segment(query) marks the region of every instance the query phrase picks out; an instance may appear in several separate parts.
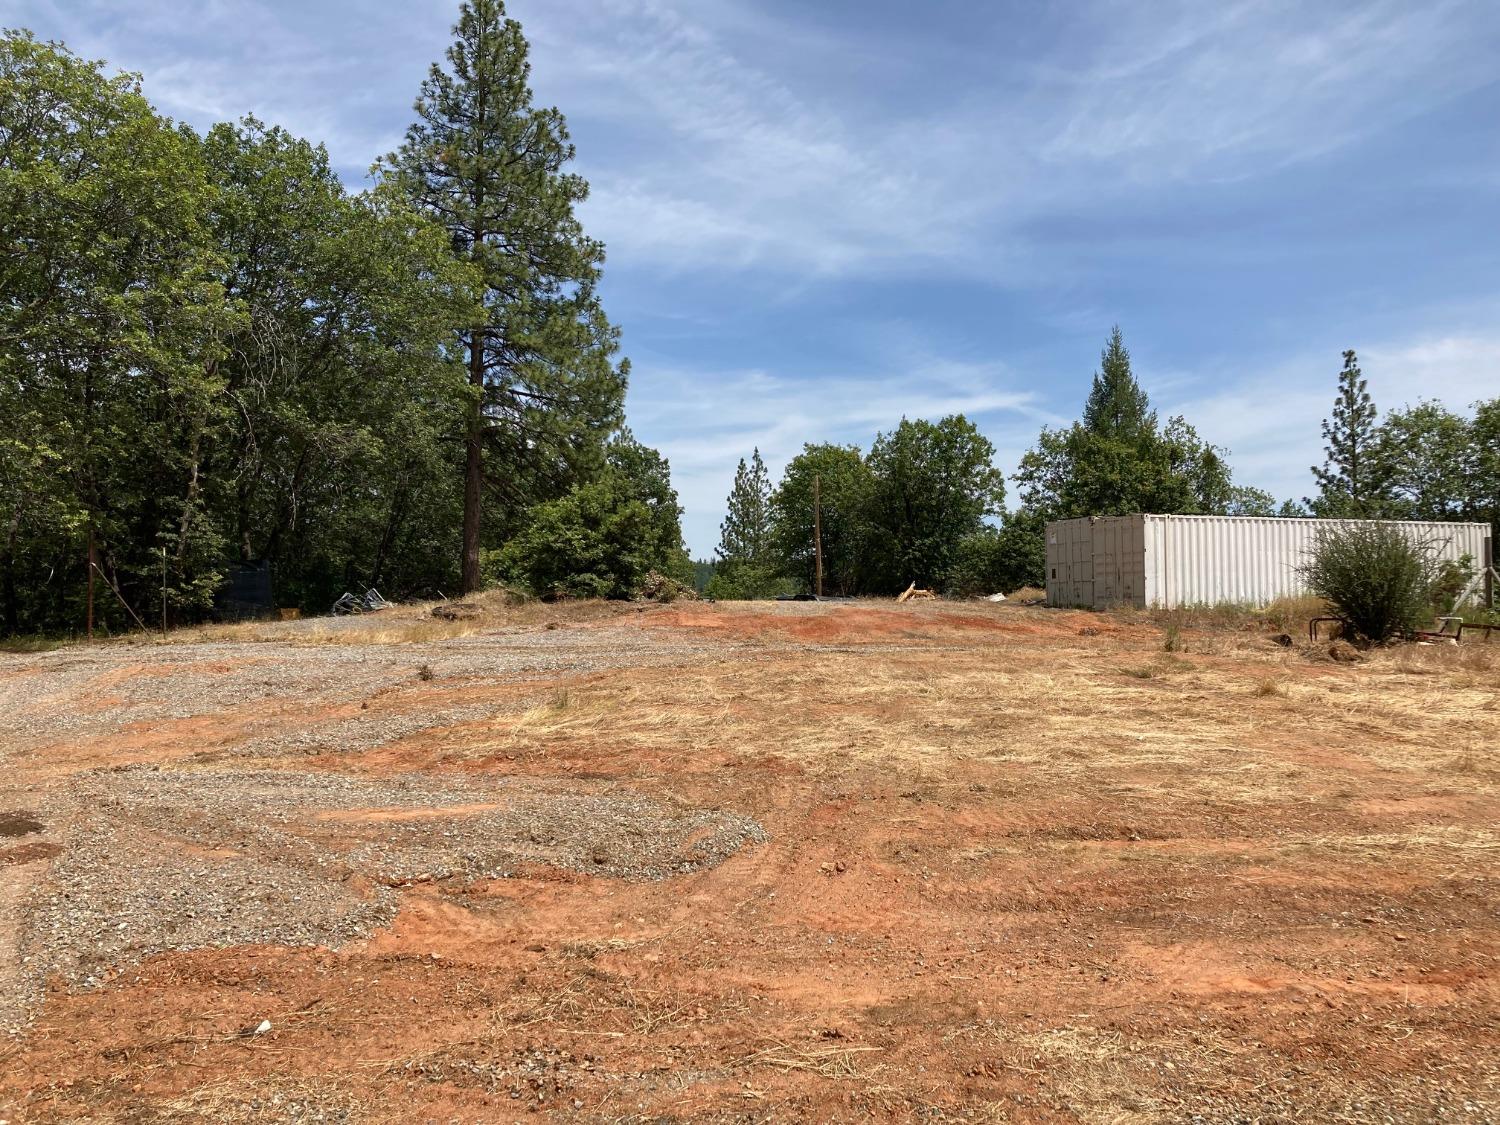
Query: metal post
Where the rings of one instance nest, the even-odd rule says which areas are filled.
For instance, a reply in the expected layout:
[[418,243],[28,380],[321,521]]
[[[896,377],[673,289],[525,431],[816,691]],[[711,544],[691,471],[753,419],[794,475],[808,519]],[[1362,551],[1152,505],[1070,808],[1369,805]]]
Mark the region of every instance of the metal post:
[[821,599],[823,593],[823,564],[821,534],[820,475],[815,473],[813,484],[815,556],[815,595]]
[[161,625],[163,637],[167,636],[167,550],[164,545],[161,550],[162,556]]
[[1485,605],[1487,609],[1493,609],[1495,605],[1495,596],[1496,562],[1493,536],[1484,540],[1485,566],[1486,570],[1484,582],[1485,592]]

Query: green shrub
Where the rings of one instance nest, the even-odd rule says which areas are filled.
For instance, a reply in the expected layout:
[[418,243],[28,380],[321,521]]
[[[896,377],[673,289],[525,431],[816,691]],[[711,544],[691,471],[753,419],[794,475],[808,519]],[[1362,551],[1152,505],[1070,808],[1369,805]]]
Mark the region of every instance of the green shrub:
[[632,497],[626,484],[613,475],[595,483],[579,486],[560,499],[536,506],[526,529],[510,541],[502,552],[498,569],[506,576],[521,581],[539,596],[630,599],[652,570],[671,573],[679,568],[680,544],[665,541],[661,525],[645,503]]
[[1457,561],[1445,560],[1438,563],[1431,594],[1432,607],[1435,613],[1446,614],[1454,610],[1456,600],[1474,577],[1476,570],[1472,556],[1465,554]]
[[719,562],[705,590],[706,596],[720,600],[746,600],[765,599],[798,592],[799,583],[770,567],[739,560],[725,560]]
[[998,592],[1009,592],[1025,586],[1045,586],[1045,550],[1042,521],[1027,512],[1009,516],[1004,526],[998,529],[987,527],[960,540],[954,564],[944,585],[947,592],[958,595],[986,595]]
[[1327,601],[1330,615],[1338,618],[1346,637],[1366,643],[1383,643],[1423,626],[1430,617],[1434,585],[1439,571],[1432,544],[1415,540],[1395,527],[1376,523],[1350,523],[1319,531],[1308,561],[1300,570],[1311,591]]

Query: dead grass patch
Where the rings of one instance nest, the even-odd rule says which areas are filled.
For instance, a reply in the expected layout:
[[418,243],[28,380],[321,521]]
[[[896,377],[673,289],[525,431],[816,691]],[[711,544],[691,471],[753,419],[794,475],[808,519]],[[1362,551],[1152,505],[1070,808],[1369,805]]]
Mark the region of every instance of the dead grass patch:
[[296,645],[385,645],[434,643],[497,630],[589,622],[618,616],[638,608],[629,603],[594,600],[548,604],[533,600],[519,602],[507,591],[490,591],[465,600],[480,607],[476,616],[450,620],[433,617],[431,611],[443,602],[423,602],[403,604],[375,613],[349,617],[330,617],[285,621],[263,621],[198,626],[169,633],[167,642],[278,643]]
[[[1099,793],[1127,778],[1135,797],[1166,802],[1227,801],[1246,806],[1340,786],[1351,766],[1410,774],[1450,769],[1456,751],[1500,744],[1500,715],[1493,707],[1494,693],[1469,686],[1461,674],[1412,676],[1390,662],[1316,673],[1277,650],[1196,663],[1170,654],[1136,664],[1109,666],[1122,650],[1050,647],[1045,661],[1027,643],[1005,641],[979,651],[844,653],[666,669],[635,669],[576,681],[542,704],[494,719],[444,750],[451,760],[562,758],[571,766],[606,761],[657,775],[663,768],[708,776],[726,760],[781,758],[822,777],[875,768],[912,785],[944,777],[962,760],[1021,769],[1017,792]],[[1244,706],[1246,692],[1284,701],[1274,729],[1265,728],[1265,711]]]

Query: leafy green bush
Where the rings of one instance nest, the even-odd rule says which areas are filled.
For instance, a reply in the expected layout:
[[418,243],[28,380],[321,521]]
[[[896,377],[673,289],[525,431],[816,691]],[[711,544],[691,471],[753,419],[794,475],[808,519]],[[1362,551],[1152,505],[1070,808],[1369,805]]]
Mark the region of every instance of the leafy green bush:
[[1319,532],[1311,553],[1301,572],[1312,592],[1328,601],[1329,613],[1340,621],[1346,637],[1367,643],[1382,643],[1425,625],[1431,613],[1431,600],[1439,569],[1431,543],[1416,540],[1390,525],[1366,522],[1342,524]]
[[612,474],[594,483],[577,487],[561,498],[535,507],[528,527],[503,549],[499,569],[541,596],[628,598],[635,594],[650,571],[672,572],[681,549],[678,543],[664,542],[662,526],[645,503],[632,497],[627,484]]
[[749,600],[769,598],[797,592],[799,584],[767,565],[760,565],[744,560],[724,560],[719,562],[705,590],[706,596],[720,600]]
[[1454,610],[1456,600],[1474,577],[1476,570],[1472,556],[1465,554],[1458,561],[1446,560],[1438,563],[1431,593],[1432,607],[1435,613],[1446,614]]
[[1009,593],[1025,586],[1043,586],[1045,571],[1044,521],[1033,513],[1023,512],[1009,515],[999,530],[987,527],[960,540],[956,560],[946,585],[948,592],[961,595]]

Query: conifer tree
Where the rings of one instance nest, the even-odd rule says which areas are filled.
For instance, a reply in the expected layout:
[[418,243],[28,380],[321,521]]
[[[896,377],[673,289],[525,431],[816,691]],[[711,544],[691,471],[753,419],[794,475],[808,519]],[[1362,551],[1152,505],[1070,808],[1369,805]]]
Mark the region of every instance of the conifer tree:
[[1338,377],[1338,389],[1331,417],[1322,422],[1322,433],[1326,443],[1324,465],[1311,468],[1320,491],[1319,496],[1305,501],[1315,516],[1326,518],[1377,518],[1384,512],[1384,492],[1376,454],[1378,437],[1376,422],[1377,413],[1353,349],[1343,352],[1344,365]]
[[1083,424],[1086,429],[1099,436],[1132,443],[1139,442],[1144,435],[1156,429],[1156,414],[1149,409],[1148,397],[1135,378],[1131,369],[1129,351],[1124,347],[1121,329],[1116,325],[1102,354],[1100,370],[1095,374],[1083,414]]
[[1015,476],[1025,506],[1049,519],[1142,512],[1194,514],[1223,512],[1231,502],[1231,477],[1220,450],[1204,442],[1185,419],[1176,415],[1162,425],[1133,373],[1119,327],[1114,328],[1104,350],[1079,422],[1066,429],[1043,429],[1036,446],[1022,457]]
[[749,463],[740,459],[732,489],[727,498],[727,515],[721,526],[721,540],[717,550],[716,571],[707,591],[713,596],[728,598],[751,598],[764,596],[774,591],[778,578],[772,556],[772,525],[771,484],[763,461],[756,447]]
[[727,516],[721,527],[721,540],[717,553],[720,560],[730,563],[740,562],[759,563],[764,561],[769,544],[771,524],[770,485],[768,474],[757,447],[753,451],[750,463],[740,460],[732,489],[727,498]]
[[606,439],[620,421],[628,365],[613,363],[619,333],[607,320],[596,296],[604,248],[584,235],[573,209],[587,197],[587,182],[564,169],[575,155],[563,116],[556,108],[533,107],[526,40],[500,0],[465,0],[444,65],[433,64],[414,107],[417,116],[400,148],[380,168],[406,190],[415,203],[448,228],[455,253],[475,263],[482,275],[483,321],[463,326],[460,335],[474,396],[465,431],[462,589],[472,591],[480,582],[481,512],[486,483],[497,483],[516,504],[558,493],[602,466]]

